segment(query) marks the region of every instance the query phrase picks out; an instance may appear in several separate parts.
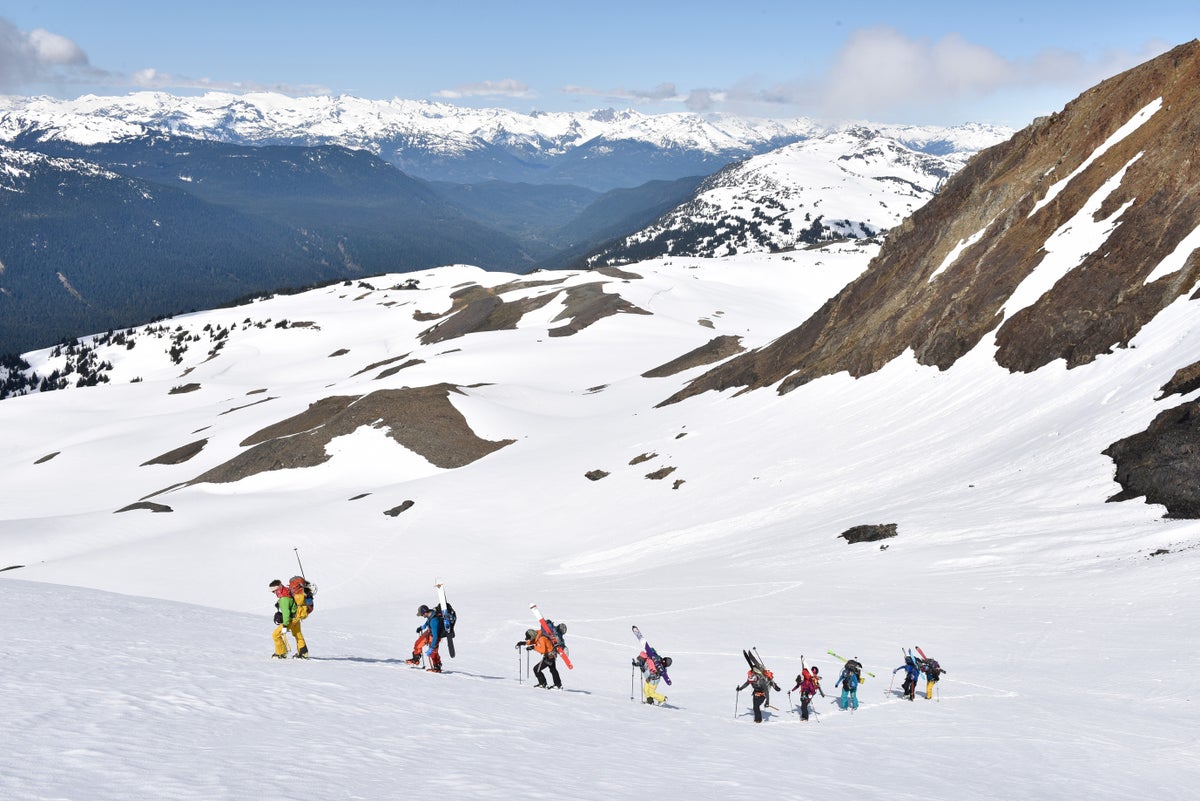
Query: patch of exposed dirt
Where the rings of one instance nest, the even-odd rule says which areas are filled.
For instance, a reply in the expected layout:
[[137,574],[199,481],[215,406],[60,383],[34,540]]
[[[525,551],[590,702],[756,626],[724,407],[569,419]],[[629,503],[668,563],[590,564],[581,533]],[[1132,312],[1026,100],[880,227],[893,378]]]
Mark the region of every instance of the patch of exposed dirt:
[[158,465],[175,465],[184,463],[200,453],[208,443],[208,439],[202,439],[179,447],[145,462],[139,466]]
[[398,361],[408,358],[409,352],[401,355],[378,361],[368,365],[354,373],[351,377],[357,376],[378,368],[382,366],[392,364]]
[[229,483],[266,471],[317,466],[330,459],[325,448],[333,438],[350,434],[365,425],[385,430],[390,437],[404,447],[420,455],[439,468],[450,469],[463,466],[512,443],[515,440],[489,441],[476,436],[463,416],[450,402],[450,392],[462,394],[461,389],[448,383],[424,387],[381,390],[362,396],[335,396],[313,403],[306,411],[267,427],[246,438],[241,444],[249,449],[188,483]]
[[409,367],[426,363],[421,359],[410,359],[402,364],[388,368],[376,376],[374,380],[380,380],[396,374],[402,370]]
[[591,283],[566,289],[566,308],[552,322],[571,319],[567,325],[550,329],[548,333],[553,337],[573,335],[603,318],[620,313],[650,315],[651,313],[636,306],[617,295],[604,292],[602,283]]
[[407,500],[399,505],[383,512],[384,515],[395,517],[415,505],[414,501],[410,500]]
[[33,463],[36,465],[45,463],[51,460],[57,456],[62,452],[56,451],[39,458]]
[[190,383],[183,385],[179,385],[171,388],[168,393],[170,395],[184,394],[196,391],[201,389],[201,385],[197,383]]
[[126,506],[113,512],[120,513],[137,510],[147,510],[156,513],[169,513],[174,511],[170,506],[157,503],[145,501],[141,501]]
[[608,266],[602,266],[592,271],[612,278],[623,280],[642,280],[644,276],[634,273],[624,271],[616,267]]
[[673,360],[642,374],[644,378],[659,378],[671,376],[695,367],[711,364],[742,352],[746,350],[741,346],[741,337],[732,335],[722,335],[714,338],[707,343]]

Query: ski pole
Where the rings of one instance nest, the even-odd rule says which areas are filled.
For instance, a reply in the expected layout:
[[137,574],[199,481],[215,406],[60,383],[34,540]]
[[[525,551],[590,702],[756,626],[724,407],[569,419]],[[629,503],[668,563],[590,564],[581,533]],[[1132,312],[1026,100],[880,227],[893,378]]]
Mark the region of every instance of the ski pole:
[[635,689],[635,677],[634,668],[631,664],[631,690],[630,699],[632,703],[634,701]]
[[796,711],[794,703],[792,699],[792,694],[790,690],[786,693],[789,699],[789,711],[794,714]]
[[293,549],[297,559],[300,572],[302,578],[306,579],[300,558],[298,554],[298,547]]
[[521,667],[521,658],[520,647],[518,644],[517,648],[518,658],[518,673],[517,671],[519,685],[523,683],[523,677]]
[[738,709],[740,705],[740,689],[736,691],[735,704],[735,711],[734,718],[738,717]]

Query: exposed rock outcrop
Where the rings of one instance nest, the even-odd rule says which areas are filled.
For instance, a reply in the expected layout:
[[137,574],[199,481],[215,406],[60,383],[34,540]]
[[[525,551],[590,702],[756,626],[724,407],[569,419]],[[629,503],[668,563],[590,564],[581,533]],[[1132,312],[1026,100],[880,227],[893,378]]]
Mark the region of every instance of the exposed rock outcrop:
[[1109,499],[1114,502],[1144,497],[1148,503],[1164,505],[1170,518],[1200,518],[1200,401],[1192,401],[1160,413],[1146,430],[1112,444],[1103,453],[1113,459],[1116,465],[1116,479],[1124,489]]
[[741,337],[730,335],[714,337],[706,344],[641,375],[646,378],[668,377],[692,368],[716,362],[745,351],[740,343]]
[[871,524],[855,526],[838,535],[851,544],[866,542],[874,542],[898,536],[898,525],[894,523],[887,524]]

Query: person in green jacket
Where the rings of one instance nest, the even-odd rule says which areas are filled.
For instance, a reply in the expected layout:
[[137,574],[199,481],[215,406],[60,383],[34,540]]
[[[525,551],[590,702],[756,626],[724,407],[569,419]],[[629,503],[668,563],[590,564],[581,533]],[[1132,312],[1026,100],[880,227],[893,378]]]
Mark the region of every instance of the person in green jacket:
[[296,658],[308,659],[308,649],[302,633],[298,609],[289,587],[278,579],[274,579],[269,586],[277,598],[275,618],[276,627],[273,634],[274,646],[273,658],[284,659],[287,655],[287,646],[284,630],[290,631],[295,638],[297,646]]

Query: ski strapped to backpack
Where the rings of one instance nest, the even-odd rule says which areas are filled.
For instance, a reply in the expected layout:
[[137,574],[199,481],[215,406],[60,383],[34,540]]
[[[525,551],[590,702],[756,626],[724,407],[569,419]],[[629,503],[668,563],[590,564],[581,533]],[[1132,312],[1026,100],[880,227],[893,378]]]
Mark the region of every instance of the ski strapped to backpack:
[[752,673],[767,680],[770,685],[777,691],[781,691],[781,687],[775,683],[772,672],[767,669],[757,654],[755,648],[753,653],[749,650],[743,650],[743,654],[749,666]]
[[456,656],[454,640],[455,627],[457,616],[453,606],[447,601],[444,584],[439,580],[434,584],[438,595],[439,603],[436,610],[442,621],[442,635],[446,642],[448,653],[452,659]]
[[873,678],[877,676],[873,673],[868,671],[864,671],[860,662],[855,659],[847,659],[828,649],[827,653],[846,664],[846,667],[851,669],[861,683],[863,681],[862,672]]
[[552,621],[546,619],[539,610],[535,602],[529,606],[533,614],[538,620],[542,632],[549,639],[557,653],[563,660],[568,669],[573,669],[562,634]]
[[288,586],[297,605],[297,616],[301,619],[306,618],[314,609],[314,599],[316,587],[306,579],[301,561],[298,552],[298,548],[293,548],[301,575],[290,578]]
[[653,664],[657,673],[665,681],[667,685],[671,685],[672,683],[662,659],[656,651],[644,637],[638,626],[633,625],[632,630],[639,643],[643,645],[643,651],[645,655]]

